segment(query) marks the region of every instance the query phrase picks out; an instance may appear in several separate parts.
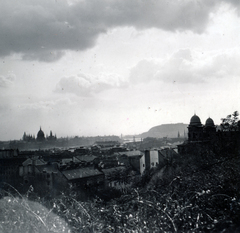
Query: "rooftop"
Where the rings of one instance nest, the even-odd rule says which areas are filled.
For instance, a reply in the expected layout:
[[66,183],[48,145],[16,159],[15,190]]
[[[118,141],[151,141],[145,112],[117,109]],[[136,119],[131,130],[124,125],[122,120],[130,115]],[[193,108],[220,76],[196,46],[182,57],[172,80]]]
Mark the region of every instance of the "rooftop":
[[144,153],[138,150],[134,150],[134,151],[118,152],[120,155],[127,155],[129,157],[142,156]]
[[62,171],[62,173],[67,179],[68,180],[72,180],[84,178],[96,176],[102,175],[104,174],[96,169],[88,168],[77,168],[79,169],[74,169]]

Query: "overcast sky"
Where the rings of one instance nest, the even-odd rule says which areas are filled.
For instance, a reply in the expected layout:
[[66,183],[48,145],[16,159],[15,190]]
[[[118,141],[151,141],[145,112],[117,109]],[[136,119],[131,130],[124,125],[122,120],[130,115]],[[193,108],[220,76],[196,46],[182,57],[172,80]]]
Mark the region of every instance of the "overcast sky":
[[195,111],[204,124],[209,115],[216,123],[220,123],[220,119],[236,110],[240,110],[240,2],[236,0],[94,0],[22,0],[18,1],[0,0],[0,140],[20,139],[24,132],[36,135],[41,126],[46,135],[51,130],[59,136],[79,136],[137,134],[144,132],[157,125],[169,123],[188,123]]

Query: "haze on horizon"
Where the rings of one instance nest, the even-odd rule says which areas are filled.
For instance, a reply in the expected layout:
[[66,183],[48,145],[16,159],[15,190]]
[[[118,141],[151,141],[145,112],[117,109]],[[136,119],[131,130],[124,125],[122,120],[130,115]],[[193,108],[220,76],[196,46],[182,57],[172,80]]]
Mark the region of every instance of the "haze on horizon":
[[82,0],[27,0],[15,1],[1,0],[0,6],[0,140],[20,139],[24,132],[36,135],[41,125],[44,132],[49,134],[50,130],[59,137],[66,136],[82,136],[139,134],[148,130],[155,125],[184,122],[188,124],[195,111],[204,124],[209,115],[218,125],[221,118],[239,109],[240,69],[239,63],[240,57],[240,3],[235,0],[167,0],[157,1],[133,0],[129,1],[117,0],[112,1]]

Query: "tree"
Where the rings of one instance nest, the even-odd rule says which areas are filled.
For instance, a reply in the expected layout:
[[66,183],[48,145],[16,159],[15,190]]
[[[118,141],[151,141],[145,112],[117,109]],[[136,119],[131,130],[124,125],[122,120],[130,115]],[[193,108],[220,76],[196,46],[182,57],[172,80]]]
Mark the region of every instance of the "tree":
[[221,127],[223,131],[235,131],[239,130],[240,126],[240,121],[238,119],[239,114],[238,111],[234,111],[233,114],[228,115],[226,118],[224,118],[220,119],[222,120]]

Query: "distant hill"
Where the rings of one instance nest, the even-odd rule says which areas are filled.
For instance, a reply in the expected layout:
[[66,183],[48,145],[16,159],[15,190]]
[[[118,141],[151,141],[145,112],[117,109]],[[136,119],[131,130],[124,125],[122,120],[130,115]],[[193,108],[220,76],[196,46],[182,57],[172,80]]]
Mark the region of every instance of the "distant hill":
[[147,132],[145,132],[139,135],[139,137],[144,138],[148,137],[163,138],[163,137],[176,138],[178,135],[178,131],[180,135],[180,137],[184,137],[184,130],[185,132],[186,138],[187,136],[188,129],[187,128],[188,124],[178,123],[175,124],[164,124],[157,126],[153,127]]

